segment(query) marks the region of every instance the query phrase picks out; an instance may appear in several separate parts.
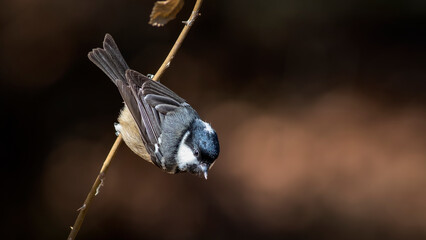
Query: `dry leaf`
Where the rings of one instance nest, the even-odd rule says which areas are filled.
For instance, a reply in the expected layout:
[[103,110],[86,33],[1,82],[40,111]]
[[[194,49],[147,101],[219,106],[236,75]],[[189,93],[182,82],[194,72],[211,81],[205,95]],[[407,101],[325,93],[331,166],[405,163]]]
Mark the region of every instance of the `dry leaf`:
[[155,4],[151,13],[150,18],[149,24],[153,25],[154,26],[162,26],[168,22],[169,21],[175,18],[177,14],[182,8],[184,4],[184,0],[168,0],[164,1],[157,1]]

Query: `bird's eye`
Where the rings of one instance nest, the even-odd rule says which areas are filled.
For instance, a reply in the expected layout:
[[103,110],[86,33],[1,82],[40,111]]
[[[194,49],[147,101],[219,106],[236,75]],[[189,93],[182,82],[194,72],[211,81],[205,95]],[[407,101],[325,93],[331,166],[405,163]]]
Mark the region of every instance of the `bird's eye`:
[[194,152],[194,156],[198,157],[200,153],[199,152],[199,151],[195,149]]

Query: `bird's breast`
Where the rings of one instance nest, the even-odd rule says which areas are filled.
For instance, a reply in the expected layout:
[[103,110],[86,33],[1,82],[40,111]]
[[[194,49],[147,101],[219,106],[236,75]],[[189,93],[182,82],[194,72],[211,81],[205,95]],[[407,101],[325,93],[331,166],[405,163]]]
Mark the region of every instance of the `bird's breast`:
[[125,105],[121,111],[119,116],[118,121],[121,127],[120,132],[122,135],[124,141],[129,148],[136,154],[145,160],[152,163],[150,155],[147,152],[142,140],[139,129],[136,123],[127,106]]

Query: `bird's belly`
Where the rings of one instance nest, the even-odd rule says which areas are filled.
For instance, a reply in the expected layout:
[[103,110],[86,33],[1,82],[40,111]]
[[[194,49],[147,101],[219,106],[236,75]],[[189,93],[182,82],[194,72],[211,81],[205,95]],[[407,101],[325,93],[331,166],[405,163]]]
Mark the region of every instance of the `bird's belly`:
[[150,155],[147,152],[142,140],[139,129],[134,119],[126,105],[122,109],[118,118],[118,121],[121,127],[120,132],[122,135],[124,141],[129,148],[136,154],[145,160],[152,163]]

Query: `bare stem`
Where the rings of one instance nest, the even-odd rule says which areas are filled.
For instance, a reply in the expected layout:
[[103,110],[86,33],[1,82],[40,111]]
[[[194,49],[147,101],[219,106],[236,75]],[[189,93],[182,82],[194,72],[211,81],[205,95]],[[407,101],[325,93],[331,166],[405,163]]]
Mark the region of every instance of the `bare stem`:
[[194,7],[192,12],[188,20],[184,22],[186,24],[185,25],[174,45],[163,63],[156,73],[152,79],[158,81],[166,69],[170,66],[170,64],[183,42],[183,41],[188,33],[194,21],[195,21],[199,14],[199,10],[201,6],[202,2],[202,0],[197,0]]
[[68,240],[74,240],[83,222],[84,218],[91,203],[93,198],[97,193],[101,183],[102,183],[109,166],[110,163],[118,148],[122,141],[122,137],[123,136],[119,135],[113,145],[105,161],[104,162],[100,172],[95,181],[91,189],[84,202],[83,206],[79,209],[79,213],[77,218],[74,224],[68,237]]
[[[110,164],[110,163],[122,141],[121,133],[117,138],[112,147],[91,189],[86,198],[82,207],[78,209],[79,213],[73,227],[71,227],[71,231],[68,237],[68,240],[73,240],[77,235],[83,222],[93,198],[97,195]],[[185,25],[179,36],[165,60],[153,78],[155,81],[159,80],[162,75],[166,69],[170,66],[170,64],[177,52],[190,29],[193,23],[199,15],[199,10],[202,4],[202,0],[197,0],[194,7],[191,15],[187,21],[184,21]]]

